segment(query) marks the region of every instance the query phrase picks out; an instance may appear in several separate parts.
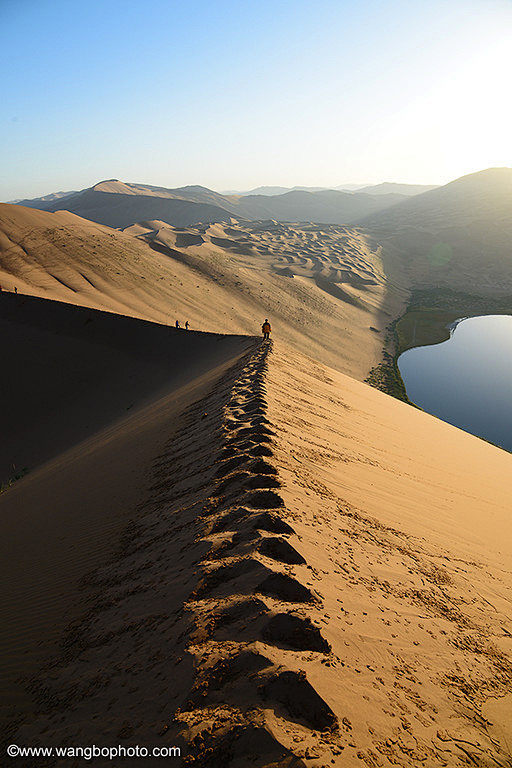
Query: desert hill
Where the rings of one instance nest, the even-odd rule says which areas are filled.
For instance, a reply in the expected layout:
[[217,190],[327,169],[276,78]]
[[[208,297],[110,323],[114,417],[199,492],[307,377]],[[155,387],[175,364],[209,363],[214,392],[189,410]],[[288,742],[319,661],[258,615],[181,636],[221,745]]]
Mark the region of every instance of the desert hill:
[[384,248],[383,255],[385,262],[391,264],[394,255],[399,253],[400,263],[396,270],[404,272],[412,284],[419,286],[440,284],[481,294],[512,293],[512,252],[510,246],[512,238],[512,168],[494,168],[465,176],[446,185],[402,202],[385,212],[364,218],[360,223],[365,230],[371,232]]
[[[386,324],[400,313],[417,272],[399,276],[402,285],[395,285],[376,234],[345,226],[238,220],[176,227],[157,219],[142,220],[120,232],[71,214],[3,204],[0,210],[0,325],[4,347],[2,461],[6,471],[30,470],[0,495],[0,626],[4,665],[1,687],[3,737],[13,744],[180,746],[183,765],[211,768],[352,766],[509,766],[512,758],[511,455],[358,382],[380,356]],[[265,315],[272,319],[274,342],[254,338]],[[50,764],[74,768],[84,761],[70,756]],[[173,329],[174,319],[191,320],[193,331]],[[163,760],[150,757],[143,764],[155,768]],[[395,245],[397,275],[402,254]]]
[[372,212],[386,209],[403,200],[401,195],[392,193],[384,195],[374,195],[331,190],[322,190],[317,192],[293,191],[278,196],[247,195],[241,198],[238,207],[241,216],[250,220],[265,219],[275,219],[279,221],[296,222],[315,222],[340,225],[349,224]]
[[34,199],[19,199],[8,201],[6,201],[12,204],[18,204],[27,207],[32,207],[36,208],[43,207],[47,204],[66,197],[78,194],[78,190],[66,191],[61,191],[63,190],[57,192],[48,194]]
[[27,202],[27,207],[35,207],[50,211],[67,210],[85,218],[116,228],[123,228],[141,221],[158,219],[175,226],[185,226],[200,222],[226,222],[232,217],[251,220],[274,219],[281,221],[347,224],[366,215],[385,209],[403,200],[405,196],[396,193],[373,195],[333,190],[322,190],[315,192],[297,190],[270,196],[265,194],[235,195],[222,195],[199,185],[168,189],[141,184],[129,184],[116,180],[99,182],[93,187],[61,199],[47,201],[40,199]]
[[229,216],[229,212],[218,206],[176,197],[122,191],[118,192],[93,188],[48,204],[40,205],[42,209],[50,211],[66,210],[85,218],[115,228],[123,228],[139,221],[158,218],[179,226],[184,226],[201,221],[212,222],[226,220]]
[[188,332],[129,317],[35,297],[3,293],[0,298],[0,319],[4,373],[0,386],[2,409],[2,442],[0,446],[0,482],[8,481],[10,475],[24,468],[32,469],[123,416],[131,409],[157,397],[160,390],[172,384],[177,388],[210,368],[211,351],[218,345],[230,350],[248,343],[250,337]]
[[363,188],[366,185],[360,184],[347,184],[343,185],[338,185],[334,187],[320,187],[296,186],[292,187],[272,186],[262,186],[250,190],[226,192],[223,194],[228,194],[244,196],[251,195],[265,195],[272,196],[284,194],[288,192],[297,191],[315,192],[328,190],[349,191],[355,192]]
[[170,189],[110,180],[75,195],[51,202],[40,203],[43,208],[60,209],[68,208],[81,216],[123,229],[142,222],[159,221],[165,226],[190,227],[219,223],[228,228],[233,218],[240,225],[253,221],[351,223],[358,225],[376,252],[380,248],[388,284],[399,285],[404,294],[415,288],[443,286],[481,295],[512,292],[509,263],[509,245],[512,229],[510,168],[498,168],[479,172],[419,194],[420,186],[402,187],[400,195],[390,191],[401,187],[389,184],[379,185],[369,194],[360,190],[354,193],[333,190],[293,191],[275,195],[223,195],[199,186]]
[[[3,536],[0,541],[4,582],[1,626],[7,650],[3,700],[19,720],[8,722],[9,743],[180,746],[183,764],[206,768],[258,766],[424,766],[509,765],[512,652],[509,501],[512,488],[510,455],[279,344],[203,340],[210,349],[209,369],[179,390],[171,379],[151,404],[138,403],[131,413],[25,478],[0,497]],[[150,757],[144,763],[152,768],[162,761]]]
[[327,189],[326,187],[309,187],[297,186],[293,187],[271,186],[262,186],[253,189],[240,192],[234,192],[231,194],[236,194],[244,196],[251,195],[261,195],[272,196],[284,194],[293,191],[300,191],[315,192]]
[[3,726],[34,700],[20,687],[17,678],[35,673],[60,647],[62,632],[74,616],[81,616],[86,603],[79,590],[80,579],[113,554],[127,525],[135,520],[156,459],[178,427],[183,412],[259,341],[253,338],[181,331],[152,323],[38,298],[1,294],[0,299],[0,324],[4,365],[2,380],[2,442],[0,452],[0,478],[26,467],[29,474],[0,495],[2,514],[0,625],[2,656],[0,720]]
[[11,291],[17,286],[18,292],[115,312],[166,324],[189,321],[194,330],[252,335],[259,332],[263,318],[270,317],[276,335],[299,349],[306,349],[325,362],[361,379],[380,360],[383,330],[402,305],[404,295],[386,283],[378,252],[360,232],[342,227],[313,225],[288,225],[277,222],[201,225],[185,228],[173,228],[163,222],[149,221],[118,232],[63,211],[52,213],[5,204],[0,206],[0,285]]
[[[181,264],[162,257],[134,238],[66,212],[51,213],[0,203],[0,283],[5,289],[31,295],[44,297],[174,325],[175,319],[196,319],[204,330],[218,330],[218,320],[198,296],[198,283],[206,292],[207,288],[199,276],[192,286],[191,280],[183,280],[183,272],[190,273]],[[222,289],[218,289],[217,300],[223,305]],[[236,332],[236,318],[230,330]],[[231,298],[224,296],[225,300],[232,306]]]

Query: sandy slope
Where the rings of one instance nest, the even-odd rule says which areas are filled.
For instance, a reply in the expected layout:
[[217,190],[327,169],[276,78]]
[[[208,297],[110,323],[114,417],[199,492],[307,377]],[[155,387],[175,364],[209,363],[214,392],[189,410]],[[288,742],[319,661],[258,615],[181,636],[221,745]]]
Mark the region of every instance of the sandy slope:
[[4,482],[13,474],[26,467],[31,471],[43,462],[96,432],[107,424],[123,418],[132,410],[168,391],[182,386],[216,365],[219,349],[232,349],[245,342],[245,337],[232,337],[181,330],[118,315],[22,295],[2,294],[0,302],[0,325],[4,366],[0,386],[2,409],[2,440],[0,444],[0,482]]
[[[6,739],[21,744],[181,745],[184,765],[239,768],[246,766],[508,766],[512,761],[511,455],[384,395],[338,371],[362,378],[379,355],[384,327],[404,298],[383,273],[378,249],[356,229],[275,223],[207,225],[178,229],[151,220],[121,233],[73,217],[0,205],[0,282],[21,292],[0,295],[0,320],[7,363],[2,380],[2,465],[26,463],[32,471],[0,497],[1,633],[6,672],[1,686]],[[268,314],[278,342],[264,345],[253,338],[189,333],[149,322],[190,319],[195,329],[253,333]],[[57,763],[66,768],[84,763],[70,758]],[[20,293],[66,301],[67,307]],[[131,314],[131,318],[97,312],[93,308]]]
[[[512,755],[510,704],[512,700],[511,549],[509,502],[512,489],[511,456],[276,343],[246,352],[173,426],[156,403],[148,424],[162,435],[157,452],[139,448],[151,477],[141,490],[136,523],[129,528],[115,557],[92,572],[76,593],[85,604],[82,616],[68,633],[56,664],[33,680],[38,714],[26,718],[13,737],[15,743],[182,745],[184,766],[426,766],[509,766]],[[47,481],[43,475],[23,480],[0,503],[3,515]],[[71,513],[79,482],[65,462],[60,468]],[[99,496],[110,500],[118,491],[122,472],[107,489],[101,484]],[[125,426],[136,432],[144,413]],[[94,538],[98,520],[93,520],[88,534]]]
[[6,315],[6,299],[10,299],[9,324],[1,317],[2,338],[7,347],[15,341],[8,379],[8,392],[2,391],[2,460],[5,465],[14,457],[31,471],[0,496],[2,535],[0,539],[0,632],[2,652],[1,713],[3,723],[21,714],[28,718],[38,700],[16,682],[18,677],[28,678],[60,650],[63,630],[88,607],[88,591],[77,588],[84,576],[112,557],[128,525],[137,517],[138,505],[145,499],[155,459],[179,424],[184,410],[204,393],[238,358],[257,343],[254,338],[178,331],[132,319],[25,297],[3,296],[1,311]]
[[[188,265],[193,271],[207,279],[213,295],[221,288],[229,291],[230,297],[235,298],[243,330],[253,327],[251,318],[262,312],[271,320],[276,337],[330,365],[363,380],[370,368],[380,361],[387,325],[404,307],[407,290],[396,281],[389,280],[383,271],[379,248],[359,231],[344,227],[312,224],[289,224],[271,221],[249,223],[232,220],[231,224],[200,225],[178,229],[157,220],[125,230],[139,239],[145,240],[161,252]],[[230,323],[230,312],[220,308]]]
[[361,380],[380,359],[387,325],[403,308],[406,292],[392,284],[383,273],[378,248],[356,230],[333,226],[279,224],[275,222],[203,226],[176,229],[157,221],[145,222],[120,233],[65,212],[51,213],[10,205],[0,205],[0,284],[10,291],[16,286],[19,292],[174,325],[175,320],[189,321],[193,329],[227,333],[257,334],[265,317],[269,317],[276,337]]
[[[13,291],[16,286],[19,293],[44,297],[173,325],[178,318],[183,324],[187,318],[195,329],[218,331],[218,318],[202,297],[210,288],[180,263],[161,256],[134,238],[65,212],[52,214],[16,206],[0,204],[0,283],[6,290]],[[219,296],[220,303],[229,301],[227,297]]]

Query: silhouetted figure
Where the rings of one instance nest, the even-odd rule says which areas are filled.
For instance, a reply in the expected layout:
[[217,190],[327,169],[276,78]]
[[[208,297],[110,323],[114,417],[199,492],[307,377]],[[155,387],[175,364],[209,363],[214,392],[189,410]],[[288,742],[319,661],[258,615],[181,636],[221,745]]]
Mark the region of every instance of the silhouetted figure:
[[265,339],[269,339],[270,334],[271,330],[271,326],[267,318],[264,322],[262,328],[263,338]]
[[175,326],[178,330],[180,327],[180,325],[179,320],[176,320],[175,325]]
[[17,293],[17,287],[15,285],[14,291],[16,295]]
[[188,332],[189,326],[189,324],[188,319],[185,323],[185,328]]

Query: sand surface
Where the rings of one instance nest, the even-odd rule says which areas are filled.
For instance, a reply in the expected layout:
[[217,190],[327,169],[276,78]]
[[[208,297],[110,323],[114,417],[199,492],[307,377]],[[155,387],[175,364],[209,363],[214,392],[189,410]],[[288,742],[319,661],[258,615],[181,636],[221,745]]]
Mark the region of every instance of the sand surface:
[[[114,525],[117,544],[109,561],[91,562],[87,580],[57,598],[63,603],[78,593],[82,610],[71,612],[72,626],[55,630],[53,666],[31,674],[31,695],[38,708],[14,730],[14,743],[76,743],[181,745],[184,765],[220,766],[505,765],[510,763],[511,638],[510,607],[512,596],[509,500],[512,488],[510,455],[324,366],[278,343],[253,347],[210,382],[210,388],[172,424],[162,413],[162,401],[129,417],[108,447],[112,460],[138,424],[161,433],[158,450],[139,445],[149,477],[138,495],[136,520],[130,514],[123,537],[113,500],[124,480],[121,471],[96,489],[95,505],[103,505],[104,515],[91,515],[87,499],[81,516],[89,515],[87,538],[101,539],[105,526]],[[51,492],[51,479],[42,471],[21,481],[0,502],[3,514],[19,512],[25,493]],[[96,473],[86,458],[76,476],[67,454],[57,466],[68,504],[76,508],[78,478]],[[27,565],[9,560],[11,572],[25,573]],[[99,434],[92,453],[101,459],[102,439]],[[41,634],[47,617],[43,608],[39,620],[33,603]],[[34,504],[31,514],[42,515],[42,504]],[[49,580],[51,598],[60,588]],[[45,524],[59,526],[45,514]],[[130,459],[139,467],[141,454]]]
[[[512,581],[512,455],[358,382],[381,352],[383,325],[404,300],[404,289],[384,275],[378,249],[357,230],[271,222],[171,228],[158,221],[143,222],[123,234],[72,217],[0,205],[1,261],[0,327],[4,344],[2,473],[27,466],[29,473],[0,495],[0,633],[2,649],[2,739],[20,745],[180,746],[182,756],[172,764],[207,768],[365,766],[509,766],[512,761]],[[265,315],[272,319],[275,341],[264,343],[253,336]],[[42,764],[73,768],[85,761],[69,757]],[[176,316],[194,321],[192,332],[172,328]],[[97,760],[94,765],[122,767],[126,760]],[[150,758],[132,762],[152,768],[163,760]]]
[[388,324],[403,308],[407,293],[405,287],[385,277],[378,247],[357,230],[336,226],[269,222],[202,225],[178,229],[157,221],[143,222],[120,232],[63,212],[51,213],[0,203],[0,284],[7,290],[42,297],[131,316],[170,325],[188,320],[192,329],[233,334],[259,334],[263,320],[268,316],[276,334],[289,344],[360,380],[380,361]]
[[2,393],[4,429],[1,455],[4,482],[9,478],[12,466],[29,469],[27,476],[0,495],[2,530],[0,540],[1,586],[0,629],[3,665],[0,696],[3,722],[35,705],[16,681],[20,675],[26,679],[60,650],[64,629],[84,610],[89,593],[77,591],[82,579],[95,567],[112,557],[129,524],[135,519],[148,484],[155,458],[179,423],[184,410],[218,379],[221,373],[256,343],[254,338],[180,331],[119,316],[26,297],[2,296],[2,337],[12,354],[7,393]]
[[220,350],[232,351],[248,343],[247,338],[180,330],[118,315],[22,295],[2,294],[0,304],[0,318],[4,367],[0,390],[3,409],[2,428],[3,439],[0,445],[0,481],[5,482],[11,474],[24,468],[32,470],[43,462],[96,432],[107,424],[123,418],[132,410],[192,381],[199,375],[215,367]]

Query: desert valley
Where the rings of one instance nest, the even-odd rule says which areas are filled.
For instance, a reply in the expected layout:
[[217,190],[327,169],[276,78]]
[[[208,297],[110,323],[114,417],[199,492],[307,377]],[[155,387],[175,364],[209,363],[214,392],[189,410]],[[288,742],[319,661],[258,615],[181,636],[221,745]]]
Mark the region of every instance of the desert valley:
[[[169,764],[204,768],[267,768],[505,766],[512,765],[512,458],[509,452],[445,423],[409,403],[396,363],[400,351],[448,338],[447,324],[463,316],[512,312],[512,168],[491,168],[438,187],[390,184],[360,189],[267,189],[226,195],[198,186],[171,189],[109,179],[83,191],[0,204],[0,321],[3,354],[0,478],[1,557],[0,628],[4,667],[1,681],[2,739],[5,744],[131,746],[180,750]],[[18,759],[22,766],[79,766],[83,758],[57,755]],[[166,761],[149,756],[132,762],[152,768]],[[93,765],[122,766],[126,761],[102,756]],[[266,317],[273,327],[270,340],[263,340],[260,329]]]

